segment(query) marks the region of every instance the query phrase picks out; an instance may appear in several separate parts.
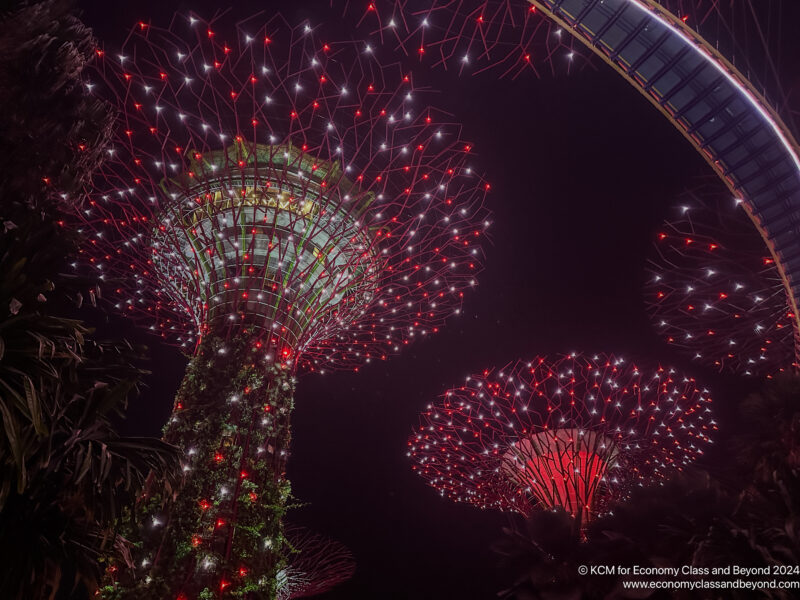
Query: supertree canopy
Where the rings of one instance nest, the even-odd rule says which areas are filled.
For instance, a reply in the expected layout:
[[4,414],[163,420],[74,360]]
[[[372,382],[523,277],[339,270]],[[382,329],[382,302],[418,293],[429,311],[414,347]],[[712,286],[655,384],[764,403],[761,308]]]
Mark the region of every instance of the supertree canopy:
[[580,522],[591,519],[606,510],[634,485],[657,481],[673,470],[680,470],[700,456],[716,428],[707,390],[697,388],[694,380],[660,367],[647,371],[614,356],[570,354],[553,359],[543,358],[512,363],[503,368],[468,377],[464,385],[451,389],[421,414],[419,427],[407,442],[415,471],[444,496],[482,508],[493,508],[527,514],[535,508],[563,508]]
[[422,59],[433,51],[434,62],[449,65],[461,59],[463,68],[475,59],[481,64],[468,70],[475,72],[498,66],[501,73],[519,73],[519,62],[535,64],[542,59],[554,69],[581,56],[570,48],[561,49],[562,37],[580,41],[580,45],[626,80],[684,135],[742,205],[766,243],[783,284],[796,329],[800,326],[800,238],[797,224],[800,220],[800,154],[789,91],[794,82],[785,81],[776,65],[787,49],[782,40],[791,38],[780,15],[781,4],[739,0],[439,0],[432,3],[414,0],[331,0],[360,11],[359,22],[372,24],[372,33],[389,40],[408,54],[415,48]]
[[370,34],[407,56],[413,57],[426,64],[454,69],[461,73],[477,74],[489,70],[500,76],[516,77],[528,71],[538,76],[545,70],[550,73],[568,71],[580,56],[575,51],[573,38],[537,12],[537,8],[525,0],[366,0],[362,2],[350,0],[330,0],[332,5],[343,7],[346,15],[352,18]]
[[288,544],[291,548],[286,569],[279,575],[278,600],[289,600],[321,594],[352,577],[356,566],[351,553],[343,544],[326,538],[303,527],[287,525],[285,534]]
[[[528,0],[329,0],[334,7],[339,7],[371,36],[378,38],[396,50],[432,66],[455,69],[460,73],[478,74],[489,71],[498,76],[516,77],[526,72],[538,76],[568,72],[589,62],[590,56],[563,25],[552,20],[539,6],[549,7],[550,3]],[[716,0],[660,0],[657,4],[678,15],[692,26],[711,31],[713,39],[728,47],[734,25],[747,20],[746,9],[740,4],[735,12],[732,3]]]
[[291,28],[279,16],[263,22],[243,21],[233,27],[179,14],[167,30],[140,22],[119,52],[97,50],[96,78],[86,83],[91,92],[116,99],[120,114],[115,142],[79,217],[81,231],[91,236],[76,267],[96,272],[104,295],[116,308],[193,354],[164,437],[186,451],[186,480],[172,501],[163,490],[149,490],[136,515],[136,569],[106,593],[111,597],[206,598],[275,597],[277,576],[286,562],[281,521],[290,492],[284,475],[290,436],[289,422],[296,372],[352,367],[394,354],[414,339],[434,334],[446,318],[459,312],[464,291],[473,286],[483,258],[479,247],[488,223],[482,200],[489,187],[470,168],[471,147],[445,113],[421,105],[411,74],[396,65],[382,66],[367,43],[322,40],[310,23]]
[[771,375],[796,365],[796,320],[787,300],[786,289],[771,254],[743,211],[734,200],[719,201],[712,191],[703,186],[685,194],[674,220],[665,222],[656,235],[654,256],[648,263],[645,300],[656,330],[668,343],[684,350],[696,360],[718,369],[745,375]]

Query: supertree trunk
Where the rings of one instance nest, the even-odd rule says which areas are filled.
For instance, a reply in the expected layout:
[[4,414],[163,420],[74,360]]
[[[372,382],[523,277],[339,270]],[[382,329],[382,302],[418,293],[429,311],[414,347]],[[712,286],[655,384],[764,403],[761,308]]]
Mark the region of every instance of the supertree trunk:
[[165,429],[165,440],[185,450],[185,480],[180,490],[151,489],[144,495],[134,518],[142,544],[135,551],[135,573],[126,573],[116,585],[107,588],[107,598],[172,598],[179,600],[238,598],[272,599],[276,596],[279,571],[285,568],[283,518],[291,488],[284,475],[290,439],[290,416],[293,405],[293,374],[290,368],[264,360],[264,351],[255,351],[259,341],[247,335],[228,341],[219,336],[206,337],[190,364],[175,401],[174,411]]
[[[472,144],[461,139],[461,127],[445,113],[416,103],[422,92],[399,62],[382,67],[362,41],[324,43],[307,21],[292,27],[276,14],[263,23],[224,28],[226,19],[202,23],[207,35],[199,38],[176,17],[174,29],[141,22],[119,53],[99,50],[95,64],[96,94],[112,98],[120,113],[113,152],[103,164],[84,206],[69,213],[78,230],[91,235],[74,266],[110,283],[105,299],[167,340],[189,350],[202,338],[165,435],[187,452],[186,483],[176,494],[154,489],[133,518],[137,579],[135,599],[273,597],[280,581],[288,581],[280,553],[284,547],[280,522],[289,492],[283,474],[288,438],[292,373],[348,369],[390,357],[412,341],[436,334],[447,319],[460,314],[463,295],[474,287],[483,262],[480,242],[491,222],[482,201],[491,186],[472,171]],[[223,40],[244,40],[235,49]],[[190,15],[189,26],[203,20]]]

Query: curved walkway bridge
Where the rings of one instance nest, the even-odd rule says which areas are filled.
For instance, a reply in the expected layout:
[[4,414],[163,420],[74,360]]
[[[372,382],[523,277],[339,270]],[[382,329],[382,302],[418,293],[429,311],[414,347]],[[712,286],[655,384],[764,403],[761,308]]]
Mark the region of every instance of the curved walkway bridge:
[[528,0],[535,6],[581,41],[623,76],[654,104],[687,138],[722,178],[736,197],[741,199],[745,208],[764,238],[781,273],[795,320],[795,334],[799,331],[798,301],[800,293],[800,151],[787,126],[746,78],[704,39],[678,18],[652,0]]

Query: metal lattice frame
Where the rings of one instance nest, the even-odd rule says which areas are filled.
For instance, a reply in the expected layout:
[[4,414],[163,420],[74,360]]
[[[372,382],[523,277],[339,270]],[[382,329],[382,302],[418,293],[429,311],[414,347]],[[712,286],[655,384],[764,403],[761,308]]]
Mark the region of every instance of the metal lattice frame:
[[141,22],[118,53],[99,51],[94,75],[86,87],[95,93],[116,99],[121,115],[114,145],[79,216],[81,232],[92,235],[77,267],[88,264],[101,280],[106,299],[168,340],[191,350],[211,327],[235,335],[245,327],[262,331],[263,353],[315,372],[332,367],[354,368],[373,359],[384,359],[414,339],[435,333],[445,318],[459,312],[464,291],[473,287],[483,259],[479,245],[489,223],[482,202],[489,187],[471,168],[471,144],[460,139],[460,128],[449,116],[421,103],[411,75],[397,64],[382,66],[367,43],[322,41],[310,26],[290,27],[278,16],[263,24],[243,22],[228,31],[194,17],[177,16],[168,30]]
[[355,571],[356,564],[350,551],[341,543],[324,537],[305,528],[296,526],[286,526],[286,538],[293,551],[289,557],[289,564],[285,574],[285,583],[279,589],[278,600],[289,600],[314,596],[325,592],[351,578]]
[[420,415],[420,426],[407,442],[414,470],[445,497],[480,507],[528,513],[537,506],[545,508],[562,507],[576,517],[593,518],[627,493],[631,486],[661,480],[673,470],[680,470],[700,456],[716,429],[707,390],[698,388],[694,380],[667,369],[640,370],[633,364],[612,356],[574,354],[553,359],[537,358],[532,361],[520,361],[467,378],[464,385],[452,389]]
[[656,255],[648,264],[648,277],[645,288],[645,300],[657,332],[670,344],[680,348],[698,361],[718,369],[746,375],[770,375],[790,367],[794,360],[794,320],[780,275],[760,236],[753,229],[745,213],[728,198],[723,201],[711,190],[701,187],[686,194],[677,210],[679,217],[663,225],[654,242]]
[[524,0],[372,0],[363,2],[348,0],[331,0],[332,5],[345,7],[345,15],[352,18],[371,35],[402,54],[413,57],[424,64],[456,70],[460,73],[478,74],[488,70],[500,76],[516,77],[526,72],[539,76],[546,71],[552,74],[569,71],[577,61],[581,65],[586,61],[575,51],[573,39],[550,21],[541,17],[535,8]]

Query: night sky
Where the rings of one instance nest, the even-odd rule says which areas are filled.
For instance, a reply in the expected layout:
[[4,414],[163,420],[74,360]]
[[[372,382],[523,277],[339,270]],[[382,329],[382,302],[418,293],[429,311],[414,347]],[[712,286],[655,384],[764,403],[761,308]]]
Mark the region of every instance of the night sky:
[[[416,342],[397,358],[365,366],[360,373],[301,376],[293,419],[293,447],[288,469],[295,496],[306,505],[291,512],[289,519],[347,544],[359,564],[354,578],[320,599],[489,599],[507,584],[489,547],[511,517],[446,501],[411,471],[405,443],[424,405],[472,372],[540,354],[575,351],[616,353],[633,360],[660,361],[680,367],[711,389],[723,431],[741,397],[754,384],[715,374],[690,363],[659,340],[650,328],[642,298],[644,267],[656,229],[665,218],[674,217],[674,199],[686,188],[712,171],[675,128],[630,86],[600,61],[575,72],[537,80],[530,75],[500,81],[490,74],[460,77],[438,69],[433,78],[425,66],[415,68],[417,83],[427,79],[446,92],[431,101],[464,124],[464,137],[475,143],[475,164],[493,186],[486,202],[494,214],[485,270],[474,293],[467,295],[463,313],[430,339]],[[109,327],[151,347],[153,373],[141,397],[132,403],[125,429],[130,433],[160,435],[186,362],[179,352],[116,320]],[[203,0],[189,4],[147,0],[121,4],[88,0],[79,3],[85,20],[109,51],[119,44],[139,19],[166,26],[174,11],[212,16],[222,3]],[[280,10],[292,24],[307,18],[341,38],[362,37],[322,0],[268,3],[245,0],[232,3],[242,18],[262,10]]]

